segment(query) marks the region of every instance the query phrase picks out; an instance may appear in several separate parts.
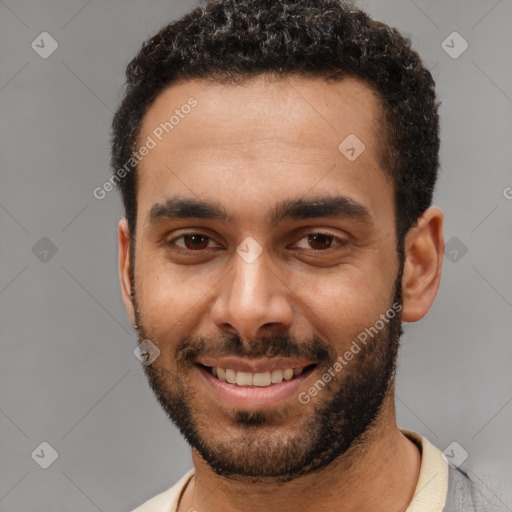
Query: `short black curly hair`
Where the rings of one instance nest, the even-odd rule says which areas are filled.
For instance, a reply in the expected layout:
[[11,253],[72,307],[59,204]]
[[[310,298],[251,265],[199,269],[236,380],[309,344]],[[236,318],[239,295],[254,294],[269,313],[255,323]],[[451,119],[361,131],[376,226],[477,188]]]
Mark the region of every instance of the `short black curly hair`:
[[410,39],[401,35],[397,29],[371,19],[365,12],[342,0],[209,0],[176,21],[167,25],[143,44],[138,54],[126,68],[127,83],[124,97],[113,119],[111,140],[112,150],[111,164],[114,173],[121,168],[130,169],[118,183],[122,197],[131,237],[135,234],[137,207],[136,195],[137,183],[136,163],[127,167],[135,147],[144,115],[159,93],[178,79],[202,79],[220,83],[239,83],[262,74],[281,76],[315,77],[327,80],[340,80],[347,76],[359,78],[375,90],[382,106],[382,137],[380,143],[380,157],[383,169],[393,181],[397,240],[400,248],[407,232],[431,204],[439,165],[439,121],[434,80],[417,53],[411,49]]

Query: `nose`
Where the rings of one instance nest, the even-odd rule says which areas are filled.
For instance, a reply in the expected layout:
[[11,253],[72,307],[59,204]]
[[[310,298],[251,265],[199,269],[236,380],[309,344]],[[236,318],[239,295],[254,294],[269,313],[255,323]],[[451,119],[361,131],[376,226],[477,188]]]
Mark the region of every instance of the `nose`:
[[293,311],[290,301],[291,292],[271,266],[264,252],[254,261],[249,263],[237,255],[234,255],[233,268],[222,281],[219,293],[216,298],[211,311],[213,322],[223,331],[232,333],[249,340],[273,333],[282,335],[290,329]]

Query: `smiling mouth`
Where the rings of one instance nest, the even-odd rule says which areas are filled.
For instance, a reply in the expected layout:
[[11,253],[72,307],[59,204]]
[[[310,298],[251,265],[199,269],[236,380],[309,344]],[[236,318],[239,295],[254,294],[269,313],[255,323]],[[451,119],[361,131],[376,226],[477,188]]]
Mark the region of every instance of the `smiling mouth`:
[[220,381],[240,387],[270,387],[273,385],[282,383],[284,381],[291,381],[302,375],[304,376],[312,372],[317,365],[311,364],[302,368],[298,368],[276,369],[271,371],[259,372],[252,372],[238,371],[228,368],[223,368],[216,366],[206,366],[197,362],[197,366],[205,370]]

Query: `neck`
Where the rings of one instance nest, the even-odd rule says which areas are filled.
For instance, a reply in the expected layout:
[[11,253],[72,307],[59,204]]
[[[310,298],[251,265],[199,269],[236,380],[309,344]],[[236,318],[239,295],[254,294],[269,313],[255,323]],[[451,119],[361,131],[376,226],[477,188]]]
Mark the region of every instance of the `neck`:
[[178,507],[179,512],[193,510],[200,512],[211,512],[221,510],[229,512],[264,510],[268,512],[296,512],[297,508],[322,512],[342,511],[347,512],[369,510],[373,512],[404,511],[412,500],[418,479],[421,459],[420,453],[416,445],[402,434],[397,426],[393,400],[388,397],[383,406],[378,420],[364,443],[350,449],[324,469],[283,484],[273,482],[269,479],[263,483],[245,483],[239,479],[235,480],[215,474],[201,456],[194,449],[192,455],[195,471],[194,477],[185,490]]

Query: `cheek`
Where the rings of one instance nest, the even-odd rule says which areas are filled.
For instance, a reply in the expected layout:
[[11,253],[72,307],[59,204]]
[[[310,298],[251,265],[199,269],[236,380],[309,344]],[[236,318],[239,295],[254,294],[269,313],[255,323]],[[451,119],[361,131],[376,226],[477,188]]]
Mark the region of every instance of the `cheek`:
[[327,274],[319,274],[306,276],[297,274],[290,282],[289,286],[297,300],[297,307],[301,308],[300,315],[306,317],[313,328],[325,336],[335,345],[339,344],[342,349],[352,338],[374,323],[389,307],[390,285],[374,274],[355,267],[348,268]]
[[203,318],[207,311],[206,307],[209,293],[214,293],[216,284],[219,280],[216,272],[204,272],[200,274],[197,268],[190,266],[177,269],[172,267],[167,263],[158,262],[153,258],[147,258],[143,264],[137,265],[137,297],[141,315],[141,319],[149,337],[165,342],[165,346],[159,348],[166,351],[171,349],[173,342],[177,342],[186,337],[198,331],[198,318]]

